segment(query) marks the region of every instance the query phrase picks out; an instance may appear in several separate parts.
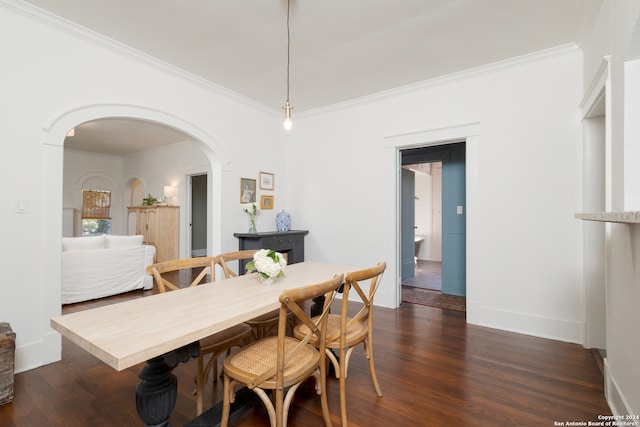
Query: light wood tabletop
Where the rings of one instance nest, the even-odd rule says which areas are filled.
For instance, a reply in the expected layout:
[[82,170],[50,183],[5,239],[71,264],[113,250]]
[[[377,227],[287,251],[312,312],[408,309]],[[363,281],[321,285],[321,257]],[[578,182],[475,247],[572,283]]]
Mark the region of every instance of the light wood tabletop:
[[314,262],[303,262],[286,266],[284,277],[276,279],[275,284],[264,286],[255,273],[166,293],[158,294],[79,312],[59,316],[51,319],[51,327],[76,344],[119,371],[181,347],[245,321],[279,308],[278,298],[283,290],[314,284],[330,279],[335,275],[358,270],[352,266]]

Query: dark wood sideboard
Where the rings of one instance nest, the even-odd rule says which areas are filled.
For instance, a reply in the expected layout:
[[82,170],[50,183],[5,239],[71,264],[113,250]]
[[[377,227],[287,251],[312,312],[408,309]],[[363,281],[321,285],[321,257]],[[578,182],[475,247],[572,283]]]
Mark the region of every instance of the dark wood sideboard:
[[[310,232],[307,230],[292,230],[285,232],[274,231],[270,232],[246,233],[233,233],[239,240],[239,250],[256,249],[270,249],[287,255],[288,264],[292,264],[304,261],[304,237]],[[240,261],[240,274],[244,273],[246,261]]]

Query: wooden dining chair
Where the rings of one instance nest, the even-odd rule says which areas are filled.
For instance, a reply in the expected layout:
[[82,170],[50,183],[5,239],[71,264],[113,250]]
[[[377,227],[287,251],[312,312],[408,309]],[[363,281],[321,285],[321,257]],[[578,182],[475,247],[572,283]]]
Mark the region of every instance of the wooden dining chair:
[[163,293],[168,290],[177,290],[186,286],[181,286],[182,282],[190,281],[188,287],[196,286],[204,281],[208,277],[210,282],[215,280],[214,272],[215,260],[213,257],[198,257],[192,258],[178,259],[157,263],[147,266],[146,272],[153,276],[160,292]]
[[[255,340],[259,339],[276,332],[279,316],[279,309],[273,311],[244,322],[252,327],[253,335]],[[233,261],[252,260],[254,255],[258,249],[252,249],[223,253],[215,257],[217,265],[221,267],[225,278],[237,277],[240,274],[246,274],[246,271],[237,273],[227,264]],[[289,326],[291,331],[293,328],[293,322],[291,315]]]
[[[196,383],[196,414],[200,415],[203,411],[203,390],[211,372],[214,388],[218,377],[218,358],[223,354],[230,354],[232,347],[243,347],[251,342],[252,329],[247,323],[242,323],[200,340],[200,350],[197,360],[197,373],[194,379]],[[153,275],[161,293],[181,288],[180,283],[190,283],[187,287],[197,286],[198,284],[215,281],[215,257],[199,257],[174,260],[153,264],[147,267],[147,273]],[[205,365],[205,358],[208,354],[210,356]]]
[[[331,426],[331,422],[326,393],[326,363],[324,346],[329,308],[335,296],[336,291],[343,281],[343,275],[339,275],[330,280],[317,284],[284,291],[279,298],[280,304],[277,336],[265,337],[247,346],[226,358],[223,365],[224,387],[221,426],[226,427],[229,420],[230,404],[234,401],[236,387],[244,385],[255,392],[263,402],[267,410],[272,427],[283,427],[287,425],[288,412],[296,391],[302,382],[309,377],[314,377],[316,384],[316,393],[320,395],[323,418],[326,425]],[[308,333],[299,339],[287,335],[288,312],[293,313],[300,322],[307,326]],[[312,319],[306,314],[302,305],[305,301],[320,296],[326,296],[322,313]],[[309,342],[313,340],[320,343],[319,348]]]
[[[325,347],[327,356],[331,361],[340,384],[341,426],[347,426],[346,396],[346,381],[349,361],[354,349],[358,344],[363,343],[365,356],[368,360],[370,375],[377,396],[382,398],[382,393],[376,376],[373,353],[372,329],[373,325],[373,305],[375,294],[380,284],[382,276],[386,268],[386,262],[378,263],[375,267],[348,273],[345,278],[340,314],[329,314]],[[354,291],[363,305],[354,316],[348,316],[348,309],[349,297]],[[306,325],[300,324],[294,328],[294,337],[299,338],[309,333]],[[334,355],[333,349],[339,350],[339,359]],[[368,283],[368,293],[362,288]]]

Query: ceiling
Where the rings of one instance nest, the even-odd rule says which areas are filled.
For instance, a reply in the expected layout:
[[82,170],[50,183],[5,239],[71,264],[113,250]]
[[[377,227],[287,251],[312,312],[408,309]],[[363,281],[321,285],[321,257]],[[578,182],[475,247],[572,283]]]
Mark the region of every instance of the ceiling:
[[65,138],[64,147],[71,149],[120,156],[185,141],[194,141],[191,137],[178,130],[153,122],[130,118],[114,117],[95,120],[81,124],[74,129],[74,136]]
[[[518,56],[570,43],[580,43],[588,26],[588,17],[600,0],[333,0],[313,1],[291,0],[290,27],[290,99],[295,113],[311,110]],[[286,98],[286,65],[287,61],[286,0],[192,0],[185,2],[170,0],[85,0],[78,2],[55,0],[26,0],[31,4],[248,98],[279,113]]]

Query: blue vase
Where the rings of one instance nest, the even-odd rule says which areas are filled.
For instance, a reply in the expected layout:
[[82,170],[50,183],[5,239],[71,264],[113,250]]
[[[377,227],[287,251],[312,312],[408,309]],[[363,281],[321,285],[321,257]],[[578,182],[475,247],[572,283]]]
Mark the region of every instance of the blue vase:
[[285,232],[289,231],[291,223],[291,215],[284,210],[277,214],[276,219],[276,227],[278,232]]

